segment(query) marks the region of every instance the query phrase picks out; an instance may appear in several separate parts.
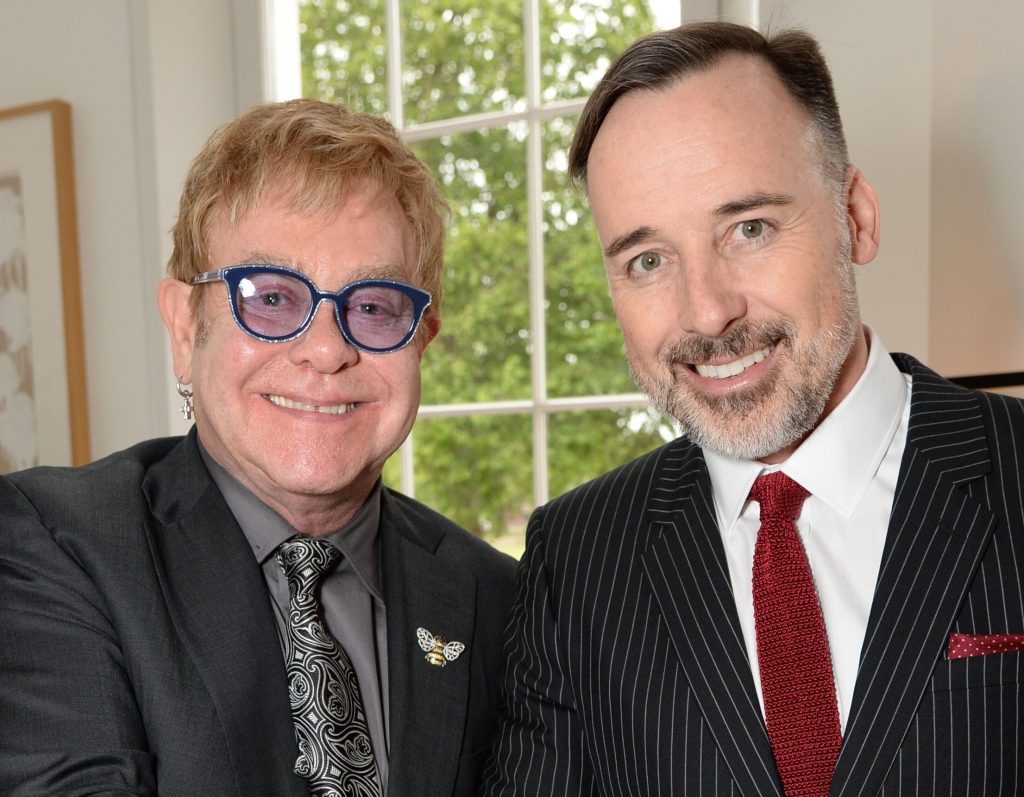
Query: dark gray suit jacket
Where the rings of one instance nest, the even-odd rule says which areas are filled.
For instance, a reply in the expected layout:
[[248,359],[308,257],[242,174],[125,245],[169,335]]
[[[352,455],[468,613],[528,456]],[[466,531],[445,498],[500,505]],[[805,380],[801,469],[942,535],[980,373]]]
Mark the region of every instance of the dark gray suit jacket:
[[[510,624],[508,702],[485,792],[490,795],[731,795],[782,795],[745,651],[713,505],[712,488],[701,449],[680,439],[549,503],[532,516]],[[847,726],[830,795],[1024,795],[1024,652],[947,660],[949,633],[1024,633],[1024,402],[960,389],[902,354],[894,359],[913,379],[910,425]]]
[[[149,441],[79,469],[37,468],[0,479],[0,795],[136,794],[295,797],[308,794],[305,782],[292,773],[296,750],[288,700],[286,676],[270,602],[261,571],[237,523],[201,461],[194,437]],[[502,633],[512,595],[513,561],[421,504],[385,489],[382,493],[380,539],[388,639],[391,744],[389,795],[474,795],[496,724]],[[467,646],[461,657],[442,668],[427,663],[415,637],[419,626]]]

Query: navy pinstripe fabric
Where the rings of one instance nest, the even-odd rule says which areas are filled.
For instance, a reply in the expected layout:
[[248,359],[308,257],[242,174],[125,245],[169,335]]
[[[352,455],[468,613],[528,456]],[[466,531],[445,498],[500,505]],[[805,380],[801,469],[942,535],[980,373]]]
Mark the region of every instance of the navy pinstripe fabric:
[[[507,638],[506,713],[484,792],[489,795],[781,795],[738,623],[701,450],[680,439],[539,508],[532,516]],[[958,389],[908,357],[897,354],[897,363],[914,378],[910,427],[848,725],[831,791],[832,795],[1024,794],[1023,654],[1015,653],[947,661],[944,652],[949,633],[1024,633],[1024,504],[1020,473],[1024,451],[1024,402]]]

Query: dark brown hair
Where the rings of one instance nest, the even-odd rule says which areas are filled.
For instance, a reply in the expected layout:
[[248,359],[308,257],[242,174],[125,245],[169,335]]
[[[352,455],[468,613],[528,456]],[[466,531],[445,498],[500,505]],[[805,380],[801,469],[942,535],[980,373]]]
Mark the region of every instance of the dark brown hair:
[[842,125],[827,64],[815,39],[801,30],[789,30],[767,37],[750,28],[728,22],[699,22],[653,33],[636,41],[620,55],[600,81],[582,111],[569,152],[569,175],[578,184],[585,185],[590,151],[599,130],[611,108],[619,98],[633,91],[666,89],[688,75],[709,70],[725,57],[734,54],[759,58],[771,66],[793,98],[808,114],[822,152],[824,178],[841,188],[844,183],[848,156]]

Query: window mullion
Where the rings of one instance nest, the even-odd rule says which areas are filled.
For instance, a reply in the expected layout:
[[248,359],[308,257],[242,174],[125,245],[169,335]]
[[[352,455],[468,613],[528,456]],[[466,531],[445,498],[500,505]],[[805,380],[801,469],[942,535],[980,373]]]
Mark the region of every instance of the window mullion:
[[533,415],[533,495],[535,505],[540,505],[548,501],[548,453],[547,414],[543,406],[547,396],[543,226],[543,152],[542,131],[543,121],[538,111],[541,104],[540,75],[540,23],[539,0],[524,0],[524,48],[527,110],[528,114],[527,162],[528,244],[532,400],[534,404]]
[[392,123],[399,132],[403,131],[404,123],[404,115],[403,80],[402,72],[403,68],[400,0],[386,0],[386,29],[387,89],[389,110]]
[[[401,134],[404,126],[404,100],[402,90],[403,85],[402,72],[403,68],[400,0],[386,0],[386,45],[388,106],[392,123]],[[401,491],[410,497],[415,497],[415,480],[413,442],[414,433],[411,432],[399,450],[400,480]]]
[[399,452],[400,478],[401,491],[409,497],[415,497],[413,435],[411,432],[400,448]]

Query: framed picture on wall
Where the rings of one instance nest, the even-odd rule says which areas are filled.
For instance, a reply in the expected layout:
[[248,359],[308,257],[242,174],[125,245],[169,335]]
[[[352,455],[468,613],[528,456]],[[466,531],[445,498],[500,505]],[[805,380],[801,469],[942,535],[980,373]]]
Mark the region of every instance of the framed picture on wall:
[[37,465],[82,464],[90,459],[83,348],[70,105],[54,100],[0,110],[0,473]]

